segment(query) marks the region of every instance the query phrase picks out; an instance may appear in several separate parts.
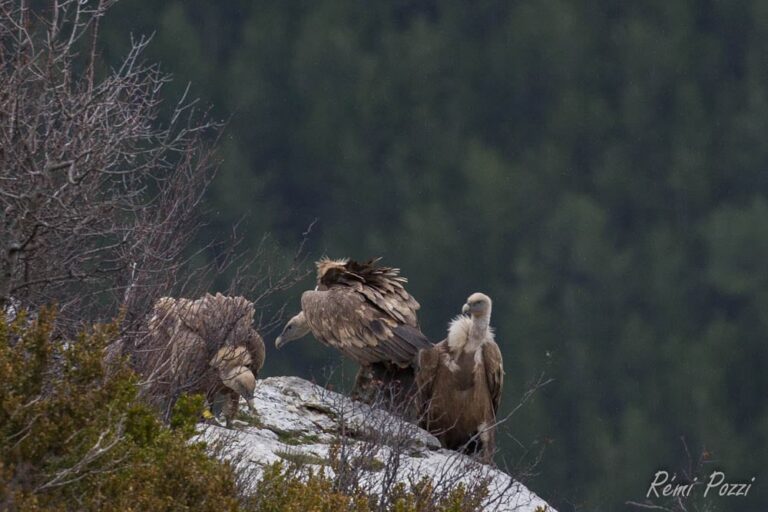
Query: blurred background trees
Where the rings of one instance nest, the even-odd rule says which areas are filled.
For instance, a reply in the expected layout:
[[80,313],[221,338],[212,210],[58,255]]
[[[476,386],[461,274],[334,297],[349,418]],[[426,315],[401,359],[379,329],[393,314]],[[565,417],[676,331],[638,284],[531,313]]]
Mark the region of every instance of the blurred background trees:
[[[385,263],[401,267],[422,307],[423,331],[436,340],[469,293],[480,289],[495,298],[494,321],[507,365],[506,401],[516,403],[526,383],[543,371],[556,380],[515,417],[509,431],[522,445],[546,444],[546,455],[532,487],[562,510],[617,510],[625,500],[642,498],[657,468],[677,469],[687,462],[681,436],[695,461],[702,453],[734,481],[759,476],[768,439],[768,265],[768,144],[768,3],[757,1],[517,1],[513,2],[405,1],[227,2],[131,0],[119,3],[105,20],[103,57],[116,64],[130,44],[129,34],[155,34],[148,56],[177,77],[167,97],[176,99],[190,80],[193,94],[214,105],[214,115],[229,121],[222,142],[223,166],[207,197],[210,213],[200,241],[241,221],[247,245],[257,246],[266,232],[275,239],[274,264],[284,266],[315,219],[306,247],[310,256],[385,256]],[[310,376],[336,356],[307,341],[301,351],[269,352],[265,373]],[[722,506],[756,511],[768,493],[757,485],[747,500]],[[519,455],[519,443],[503,439],[503,456],[513,460]],[[295,310],[302,286],[282,296]]]

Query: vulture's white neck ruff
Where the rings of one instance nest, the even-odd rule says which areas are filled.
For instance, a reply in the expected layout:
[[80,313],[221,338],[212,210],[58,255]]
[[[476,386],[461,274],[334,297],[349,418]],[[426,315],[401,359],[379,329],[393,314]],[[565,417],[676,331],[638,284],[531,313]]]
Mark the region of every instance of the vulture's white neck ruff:
[[493,340],[493,334],[489,326],[490,315],[484,315],[480,317],[471,317],[462,315],[453,319],[449,325],[447,343],[452,353],[458,353],[464,351],[469,353],[474,352],[484,343],[489,340]]
[[447,342],[449,349],[453,352],[458,352],[462,350],[466,344],[469,338],[469,332],[471,328],[471,319],[467,316],[462,315],[455,318],[450,322],[448,331]]

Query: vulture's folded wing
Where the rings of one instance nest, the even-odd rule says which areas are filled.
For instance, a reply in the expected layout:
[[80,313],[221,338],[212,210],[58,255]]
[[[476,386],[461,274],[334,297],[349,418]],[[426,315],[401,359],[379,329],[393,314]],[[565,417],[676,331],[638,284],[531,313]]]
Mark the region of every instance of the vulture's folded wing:
[[196,333],[181,326],[172,336],[170,342],[170,368],[175,384],[184,388],[195,386],[200,380],[204,374],[209,362],[205,340]]
[[498,346],[495,342],[487,342],[482,345],[487,384],[491,396],[494,409],[494,414],[497,414],[500,404],[504,373],[502,355]]
[[264,364],[265,358],[265,346],[261,335],[254,329],[250,329],[246,341],[246,345],[252,358],[252,363],[249,365],[255,376],[260,371]]
[[360,263],[353,260],[332,260],[325,258],[316,263],[318,270],[318,290],[327,290],[334,287],[347,287],[353,289],[364,296],[368,301],[400,324],[418,327],[416,313],[421,305],[403,288],[408,279],[400,275],[400,269],[378,265],[379,258]]
[[328,290],[310,291],[304,292],[301,300],[303,312],[313,333],[318,340],[332,346],[361,364],[369,364],[379,362],[391,362],[403,367],[414,363],[419,349],[431,347],[431,343],[415,326],[402,324],[399,320],[399,315],[389,313],[367,299],[366,295],[350,287],[337,287]]
[[401,283],[394,281],[386,282],[386,287],[382,288],[366,285],[358,285],[355,289],[364,296],[370,302],[386,313],[399,323],[415,327],[417,324],[416,312],[420,306],[416,300],[406,292]]
[[420,350],[418,354],[416,373],[416,381],[419,412],[421,416],[425,415],[433,397],[434,389],[434,385],[440,361],[440,354],[444,341],[430,348]]
[[216,295],[206,294],[197,301],[199,305],[195,316],[197,321],[195,326],[199,334],[215,346],[221,346],[226,344],[233,345],[238,344],[250,334],[254,313],[254,305],[243,297],[225,296],[217,292]]

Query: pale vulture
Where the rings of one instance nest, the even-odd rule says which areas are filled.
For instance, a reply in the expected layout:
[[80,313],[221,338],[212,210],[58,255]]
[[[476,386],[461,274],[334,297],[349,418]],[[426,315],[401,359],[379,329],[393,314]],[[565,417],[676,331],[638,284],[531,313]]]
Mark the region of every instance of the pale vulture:
[[484,462],[492,462],[495,445],[495,428],[500,401],[504,375],[502,357],[490,325],[492,301],[489,297],[481,293],[473,293],[461,310],[465,315],[459,316],[450,323],[447,338],[431,348],[420,351],[416,379],[419,391],[421,423],[424,428],[434,434],[446,448],[479,455]]
[[239,397],[243,397],[252,410],[256,377],[264,362],[265,350],[262,338],[252,327],[254,311],[253,304],[244,298],[207,294],[198,300],[164,297],[156,302],[148,323],[150,341],[146,349],[154,352],[143,372],[153,382],[161,383],[160,389],[170,396],[171,401],[181,393],[204,393],[210,404],[218,404],[224,399],[223,408],[228,427],[237,412]]
[[[362,399],[377,400],[384,384],[392,402],[401,401],[413,389],[414,363],[419,350],[430,347],[431,343],[419,329],[416,313],[420,305],[403,287],[407,279],[399,275],[399,269],[378,265],[378,259],[360,263],[348,259],[334,260],[324,258],[317,262],[317,286],[315,290],[303,292],[301,299],[302,311],[288,322],[276,342],[277,349],[311,332],[317,340],[334,348],[361,365],[354,391]],[[395,388],[397,399],[390,395]]]

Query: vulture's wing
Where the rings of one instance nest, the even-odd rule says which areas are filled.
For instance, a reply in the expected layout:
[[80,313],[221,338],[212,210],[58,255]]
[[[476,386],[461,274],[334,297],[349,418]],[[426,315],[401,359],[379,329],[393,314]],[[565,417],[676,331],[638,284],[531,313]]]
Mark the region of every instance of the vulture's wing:
[[445,342],[441,342],[430,348],[420,350],[418,356],[416,374],[416,381],[419,411],[420,415],[424,416],[433,397],[434,389],[434,384],[437,374],[440,361],[440,354]]
[[178,309],[183,302],[182,298],[178,300],[171,297],[162,297],[155,302],[152,313],[149,318],[148,323],[149,333],[154,342],[166,344],[177,327],[179,319]]
[[215,295],[207,294],[198,301],[200,303],[198,317],[198,332],[214,349],[223,346],[245,346],[250,354],[251,361],[248,365],[256,375],[263,365],[265,357],[265,348],[262,338],[252,325],[255,312],[253,303],[240,296],[226,296],[219,293]]
[[208,365],[208,360],[205,340],[195,333],[181,325],[171,338],[170,370],[176,385],[184,387],[194,386],[202,378]]
[[320,341],[332,346],[359,363],[365,365],[378,362],[390,362],[404,367],[413,363],[419,350],[430,347],[431,343],[415,326],[402,324],[398,317],[368,300],[366,295],[350,287],[335,287],[328,290],[308,291],[303,293],[301,301],[303,311],[314,336]]
[[191,301],[181,298],[163,297],[154,304],[153,310],[148,320],[149,335],[145,344],[140,352],[143,357],[140,366],[142,373],[152,381],[167,383],[170,378],[177,379],[182,374],[186,375],[188,364],[182,357],[197,341],[193,332],[186,328],[182,321],[182,317],[190,308]]
[[250,329],[249,335],[247,336],[246,345],[252,357],[252,362],[249,366],[254,374],[256,376],[263,366],[265,359],[265,346],[261,335],[254,329]]
[[372,304],[376,306],[399,323],[418,328],[416,312],[420,307],[419,303],[406,291],[404,285],[407,281],[406,277],[400,276],[399,269],[377,265],[380,258],[361,263],[351,260],[332,260],[324,259],[317,262],[318,272],[318,290],[326,290],[336,287],[346,287],[354,290],[361,294]]
[[215,346],[232,345],[240,344],[250,333],[254,312],[254,305],[243,297],[226,296],[219,293],[215,295],[207,294],[197,301],[199,305],[196,315],[198,325],[195,326],[199,334]]
[[487,342],[482,345],[487,384],[492,400],[495,414],[497,413],[500,405],[504,373],[502,355],[498,346],[495,342]]

